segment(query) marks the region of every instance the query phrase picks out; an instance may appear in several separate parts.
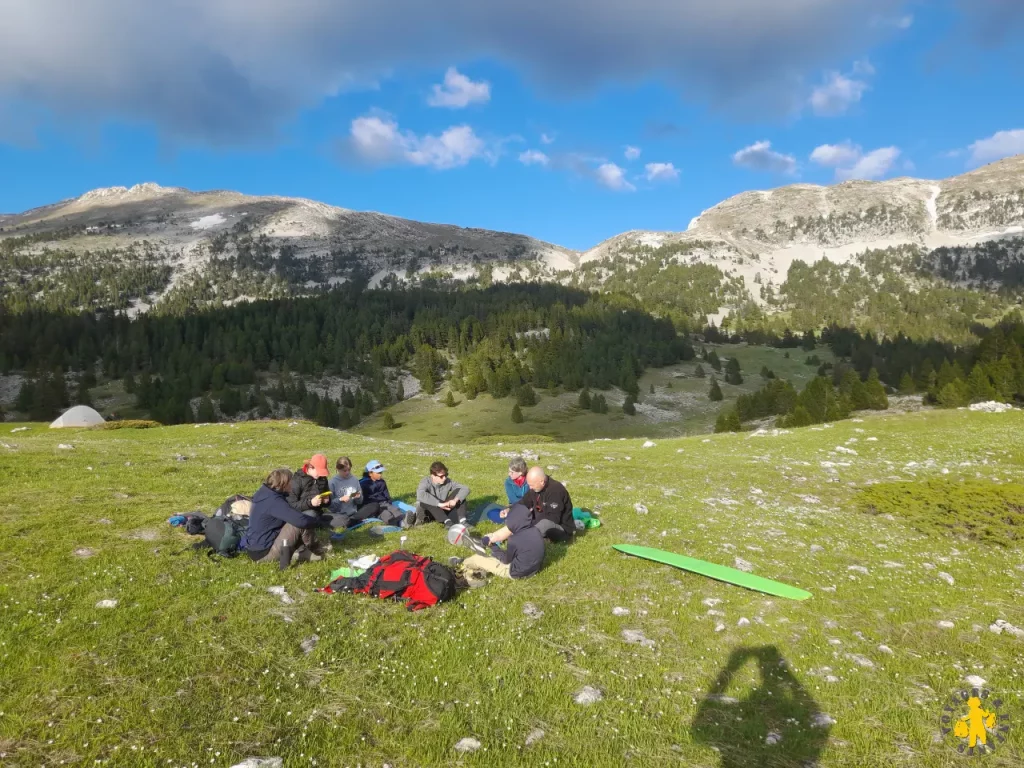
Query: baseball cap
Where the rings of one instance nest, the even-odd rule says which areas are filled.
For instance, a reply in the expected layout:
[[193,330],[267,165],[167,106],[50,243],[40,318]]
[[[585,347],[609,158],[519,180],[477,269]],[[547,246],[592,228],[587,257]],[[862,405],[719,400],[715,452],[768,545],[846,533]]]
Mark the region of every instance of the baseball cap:
[[366,472],[376,472],[380,473],[385,471],[385,466],[377,460],[370,460],[366,465]]

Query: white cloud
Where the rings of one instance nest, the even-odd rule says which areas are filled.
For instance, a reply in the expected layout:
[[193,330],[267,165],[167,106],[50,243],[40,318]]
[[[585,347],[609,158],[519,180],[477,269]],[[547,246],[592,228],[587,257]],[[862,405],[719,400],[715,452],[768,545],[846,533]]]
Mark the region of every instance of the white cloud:
[[531,149],[523,152],[519,156],[519,161],[525,165],[531,165],[536,164],[546,166],[550,163],[550,158],[543,152]]
[[712,3],[695,0],[548,0],[543,3],[392,0],[385,15],[375,4],[350,0],[293,0],[287,3],[247,0],[165,0],[161,2],[42,0],[0,0],[0,103],[22,101],[36,113],[91,121],[128,120],[155,126],[163,136],[204,143],[236,145],[270,138],[299,112],[351,88],[378,81],[400,67],[408,71],[445,62],[469,60],[483,53],[521,74],[528,83],[565,97],[592,94],[604,84],[661,75],[675,88],[712,107],[751,114],[768,105],[784,115],[800,96],[802,78],[834,61],[857,55],[895,32],[872,21],[902,14],[907,0],[734,0]]
[[836,168],[836,178],[842,180],[860,179],[865,180],[878,179],[886,175],[899,157],[901,153],[897,147],[892,146],[877,149],[863,155],[851,166],[847,168]]
[[868,59],[863,59],[854,62],[853,69],[853,74],[868,76],[876,75],[876,71],[874,67]]
[[430,167],[441,170],[463,166],[476,158],[494,159],[494,155],[484,140],[477,136],[470,126],[464,125],[450,127],[438,136],[430,135],[419,136],[410,131],[401,132],[397,123],[387,115],[369,115],[353,119],[350,129],[349,145],[353,154],[360,159],[371,164],[405,164]]
[[810,156],[811,161],[826,167],[850,167],[859,160],[862,154],[861,146],[856,146],[848,141],[836,145],[824,144],[814,149]]
[[540,138],[541,143],[547,145],[554,143],[555,137],[553,134],[541,133]]
[[614,191],[635,191],[635,186],[629,182],[626,178],[624,169],[613,163],[607,162],[596,168],[595,175],[598,183]]
[[627,160],[632,161],[637,159],[641,154],[641,149],[637,147],[628,144],[625,148],[624,155]]
[[976,141],[969,146],[968,150],[970,154],[969,161],[971,165],[981,165],[1007,157],[1019,154],[1024,154],[1024,129],[1000,131],[987,138]]
[[836,71],[827,73],[826,82],[814,89],[810,98],[811,107],[816,114],[824,116],[832,116],[845,113],[854,104],[859,102],[864,92],[868,87],[866,82],[847,77]]
[[649,181],[653,182],[658,181],[669,181],[678,179],[679,175],[679,170],[675,168],[673,163],[652,162],[645,165],[645,178]]
[[[900,156],[900,150],[896,147],[880,148],[865,154],[861,147],[847,140],[835,145],[825,144],[814,149],[810,156],[810,160],[821,166],[835,168],[835,176],[837,180],[861,179],[877,179],[887,174]],[[913,170],[913,164],[908,158],[903,161],[903,170]]]
[[458,108],[463,108],[472,103],[487,103],[490,99],[490,84],[484,81],[474,82],[468,77],[458,72],[455,67],[450,67],[446,72],[443,84],[434,84],[432,93],[428,98],[428,104],[435,107]]
[[771,143],[767,141],[759,141],[734,153],[733,158],[734,164],[751,170],[790,174],[795,173],[797,166],[796,159],[791,155],[782,154],[771,149]]

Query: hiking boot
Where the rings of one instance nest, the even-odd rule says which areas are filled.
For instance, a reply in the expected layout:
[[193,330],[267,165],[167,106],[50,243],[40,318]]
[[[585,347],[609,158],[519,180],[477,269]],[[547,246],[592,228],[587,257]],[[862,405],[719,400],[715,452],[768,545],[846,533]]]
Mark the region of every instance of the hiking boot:
[[456,568],[463,563],[463,558],[457,557],[450,557],[448,560],[448,565],[452,568]]
[[465,578],[470,588],[476,588],[484,586],[487,584],[487,578],[485,573],[481,571],[475,570],[466,573]]
[[446,530],[450,528],[453,524],[453,521],[450,519],[446,519],[444,522],[444,526]]
[[399,524],[399,527],[403,529],[409,529],[415,525],[415,512],[409,512],[404,515]]

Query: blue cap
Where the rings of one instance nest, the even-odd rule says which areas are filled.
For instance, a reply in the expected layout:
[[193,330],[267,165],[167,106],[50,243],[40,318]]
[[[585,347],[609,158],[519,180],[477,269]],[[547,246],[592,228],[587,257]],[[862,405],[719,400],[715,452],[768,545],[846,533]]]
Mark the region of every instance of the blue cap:
[[385,471],[385,467],[377,460],[372,460],[367,463],[365,468],[367,472],[375,472],[380,473]]

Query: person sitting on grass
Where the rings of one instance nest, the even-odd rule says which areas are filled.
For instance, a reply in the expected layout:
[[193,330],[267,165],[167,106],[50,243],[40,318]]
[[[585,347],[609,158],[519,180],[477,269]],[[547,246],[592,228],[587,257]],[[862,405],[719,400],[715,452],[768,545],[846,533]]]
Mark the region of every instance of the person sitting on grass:
[[[356,519],[361,521],[370,518],[380,519],[384,524],[406,527],[411,523],[405,512],[393,504],[387,484],[383,478],[384,466],[377,460],[371,460],[366,465],[360,484],[362,495],[362,503],[357,509]],[[409,518],[415,513],[410,513]]]
[[361,519],[358,514],[358,505],[362,498],[361,486],[359,480],[351,472],[352,463],[349,457],[340,457],[336,463],[336,473],[328,482],[329,489],[332,495],[329,510],[332,517],[332,528],[344,528]]
[[[576,529],[572,513],[573,508],[571,498],[564,485],[546,475],[542,467],[534,466],[527,472],[526,481],[529,489],[520,502],[530,510],[533,524],[540,532],[543,537],[554,542],[570,542],[574,540]],[[491,543],[504,541],[512,535],[507,525],[488,535]]]
[[468,487],[456,482],[450,478],[447,467],[441,461],[436,461],[431,464],[428,476],[421,481],[417,489],[416,522],[425,522],[427,515],[435,521],[450,527],[454,522],[466,523],[466,501],[470,491]]
[[316,540],[316,530],[327,525],[328,521],[324,518],[298,512],[288,503],[287,499],[293,476],[290,470],[282,468],[271,472],[253,497],[249,523],[242,544],[251,559],[258,563],[278,562],[280,571],[287,569],[294,555],[298,554],[299,560],[318,561],[326,554],[323,548]]
[[329,491],[327,461],[326,456],[322,454],[315,454],[296,472],[292,475],[290,488],[287,499],[289,505],[297,512],[317,517],[328,510],[328,500],[321,495]]
[[509,505],[500,511],[500,518],[505,519],[511,506],[522,499],[528,490],[526,482],[527,465],[523,457],[516,457],[509,462],[508,475],[504,482],[504,486]]
[[539,530],[534,526],[529,508],[520,503],[515,503],[510,508],[506,520],[506,527],[510,534],[507,540],[507,550],[503,550],[498,544],[491,542],[486,535],[482,540],[484,546],[489,546],[492,556],[475,554],[461,562],[466,572],[481,571],[505,578],[518,579],[526,578],[538,572],[542,567],[545,551],[543,538]]

